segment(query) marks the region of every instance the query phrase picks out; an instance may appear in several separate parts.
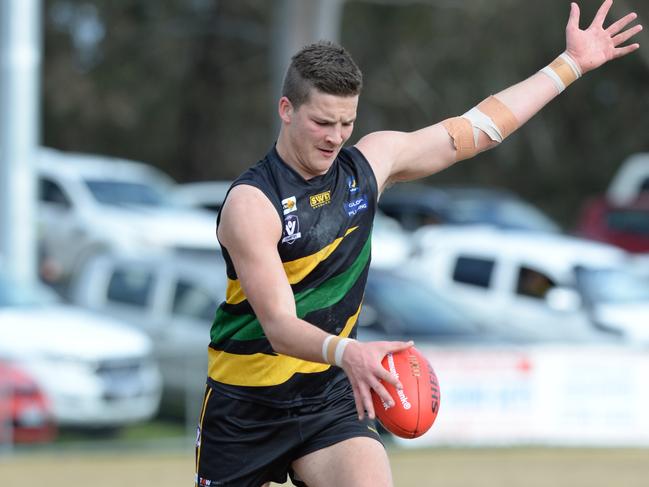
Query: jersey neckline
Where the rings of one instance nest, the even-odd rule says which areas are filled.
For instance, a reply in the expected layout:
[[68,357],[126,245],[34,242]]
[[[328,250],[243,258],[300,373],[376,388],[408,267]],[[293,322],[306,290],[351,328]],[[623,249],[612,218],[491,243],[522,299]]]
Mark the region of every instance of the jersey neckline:
[[[283,159],[279,154],[276,147],[276,142],[269,154],[277,163],[289,171],[299,183],[311,186],[318,186],[328,181],[335,170],[334,167],[338,165],[338,160],[340,151],[325,174],[315,176],[309,179],[304,178],[299,172],[287,163]],[[344,146],[341,151],[345,149]]]

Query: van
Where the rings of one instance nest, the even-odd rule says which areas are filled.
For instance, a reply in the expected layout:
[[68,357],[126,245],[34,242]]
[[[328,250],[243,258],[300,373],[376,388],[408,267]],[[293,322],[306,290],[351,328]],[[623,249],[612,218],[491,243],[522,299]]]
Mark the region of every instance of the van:
[[437,226],[422,229],[415,234],[415,254],[402,271],[426,281],[444,296],[473,313],[494,328],[505,326],[509,332],[517,329],[556,341],[571,340],[589,341],[617,336],[632,343],[649,343],[649,281],[634,273],[626,252],[613,246],[559,234],[532,233],[478,226],[462,227]]

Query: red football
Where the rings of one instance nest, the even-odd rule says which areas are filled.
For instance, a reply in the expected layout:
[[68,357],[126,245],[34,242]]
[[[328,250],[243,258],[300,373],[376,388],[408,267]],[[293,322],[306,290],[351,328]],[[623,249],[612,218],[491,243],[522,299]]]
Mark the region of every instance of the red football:
[[403,387],[402,391],[397,391],[395,386],[382,382],[394,400],[395,405],[389,409],[374,391],[372,391],[373,402],[377,418],[388,431],[402,438],[415,438],[420,436],[430,429],[437,416],[440,400],[440,392],[438,380],[432,367],[424,357],[415,347],[395,353],[388,353],[382,362],[383,367],[392,373],[397,374]]

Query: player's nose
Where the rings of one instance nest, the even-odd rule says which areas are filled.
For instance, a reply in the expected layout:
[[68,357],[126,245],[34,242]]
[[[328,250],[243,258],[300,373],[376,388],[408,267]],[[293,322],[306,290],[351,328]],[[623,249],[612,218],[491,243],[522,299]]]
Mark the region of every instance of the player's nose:
[[341,128],[337,125],[333,127],[332,126],[332,130],[328,132],[326,138],[327,142],[337,146],[343,144],[343,136]]

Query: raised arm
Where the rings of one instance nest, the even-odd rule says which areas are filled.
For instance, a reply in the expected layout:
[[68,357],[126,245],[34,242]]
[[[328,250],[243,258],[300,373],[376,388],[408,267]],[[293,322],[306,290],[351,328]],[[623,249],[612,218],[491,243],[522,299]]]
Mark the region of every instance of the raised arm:
[[323,353],[323,344],[330,335],[319,328],[297,317],[294,296],[277,249],[277,244],[282,234],[282,224],[275,209],[265,195],[258,188],[240,184],[231,190],[222,210],[218,231],[219,239],[230,255],[242,289],[275,352],[308,361],[341,365],[352,383],[359,417],[363,417],[366,411],[373,419],[374,413],[370,390],[374,389],[386,403],[392,402],[391,396],[380,383],[380,379],[397,386],[399,381],[386,371],[379,362],[389,352],[407,348],[412,343],[394,342],[375,342],[363,343],[355,341],[348,342],[338,362],[326,359]]
[[613,59],[629,54],[639,48],[639,44],[622,45],[642,29],[642,25],[626,28],[638,15],[630,13],[605,28],[604,23],[613,0],[606,0],[600,7],[589,27],[583,30],[579,28],[580,9],[576,3],[572,3],[566,30],[566,50],[554,62],[529,78],[494,95],[459,117],[452,118],[410,133],[388,131],[371,133],[361,139],[356,145],[367,158],[374,169],[381,189],[392,182],[416,179],[435,173],[459,161],[496,146],[508,135],[526,122],[575,79]]

